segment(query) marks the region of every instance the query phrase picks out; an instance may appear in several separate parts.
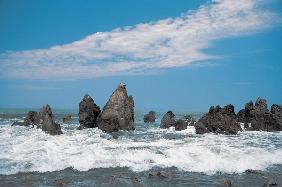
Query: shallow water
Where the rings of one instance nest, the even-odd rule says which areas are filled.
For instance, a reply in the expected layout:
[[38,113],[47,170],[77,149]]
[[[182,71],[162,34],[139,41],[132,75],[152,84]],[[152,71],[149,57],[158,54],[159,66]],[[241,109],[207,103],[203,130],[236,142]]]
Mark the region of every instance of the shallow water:
[[[0,182],[5,186],[54,186],[58,185],[73,186],[185,186],[223,186],[223,180],[227,178],[231,179],[235,186],[260,186],[270,178],[275,178],[278,184],[282,184],[282,132],[275,133],[263,132],[242,132],[233,136],[209,134],[196,136],[194,127],[190,127],[186,130],[178,132],[173,129],[160,129],[159,125],[162,114],[158,114],[157,122],[152,124],[143,124],[142,119],[143,114],[137,113],[135,123],[136,130],[132,132],[121,132],[109,134],[103,132],[96,128],[78,131],[74,129],[78,126],[77,115],[71,125],[63,124],[61,120],[65,113],[71,113],[75,111],[56,111],[56,120],[62,124],[63,135],[57,136],[50,136],[38,129],[22,127],[11,127],[12,121],[23,120],[26,110],[22,111],[15,110],[7,112],[0,111]],[[248,169],[262,170],[266,175],[257,175],[244,172]],[[162,171],[162,177],[154,175],[157,171]],[[149,177],[149,173],[153,173],[153,177]],[[179,118],[185,114],[178,114]],[[198,119],[198,114],[194,114]]]

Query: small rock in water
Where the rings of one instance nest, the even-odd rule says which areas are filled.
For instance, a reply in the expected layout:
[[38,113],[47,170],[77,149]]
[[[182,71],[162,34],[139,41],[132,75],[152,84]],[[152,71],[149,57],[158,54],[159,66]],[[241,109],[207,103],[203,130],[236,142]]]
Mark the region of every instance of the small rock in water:
[[231,187],[232,185],[232,184],[231,180],[227,179],[224,181],[224,187]]
[[67,116],[63,117],[63,122],[66,123],[70,124],[72,121],[72,116],[70,115],[65,115]]
[[176,122],[174,116],[175,118],[175,114],[171,111],[168,111],[163,117],[161,120],[161,123],[160,128],[168,128],[172,127],[176,125]]
[[143,119],[145,123],[151,123],[155,122],[156,116],[156,115],[155,111],[151,111],[147,114],[145,114]]
[[267,187],[273,187],[278,185],[276,181],[272,180],[270,180],[262,186]]

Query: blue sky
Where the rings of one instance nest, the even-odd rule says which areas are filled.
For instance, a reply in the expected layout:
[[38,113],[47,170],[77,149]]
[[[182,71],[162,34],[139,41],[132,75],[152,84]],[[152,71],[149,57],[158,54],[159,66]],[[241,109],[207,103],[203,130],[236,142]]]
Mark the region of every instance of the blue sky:
[[136,108],[142,110],[156,110],[207,111],[210,105],[223,104],[233,103],[238,111],[250,99],[254,100],[258,97],[266,98],[271,103],[282,103],[282,63],[282,29],[281,24],[282,2],[278,0],[215,0],[211,1],[203,0],[181,0],[177,1],[167,0],[149,0],[135,1],[127,0],[117,1],[113,0],[97,1],[56,1],[30,0],[26,1],[2,0],[0,6],[0,108],[7,108],[38,108],[47,103],[56,108],[78,108],[78,103],[86,93],[90,94],[98,105],[103,106],[119,82],[127,83],[128,92],[134,96]]

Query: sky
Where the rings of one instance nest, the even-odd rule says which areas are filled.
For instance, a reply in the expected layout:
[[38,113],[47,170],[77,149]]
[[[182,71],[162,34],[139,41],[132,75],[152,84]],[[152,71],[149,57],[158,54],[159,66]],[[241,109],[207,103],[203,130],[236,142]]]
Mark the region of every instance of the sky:
[[78,104],[85,94],[91,95],[97,104],[102,108],[119,83],[123,82],[127,84],[128,94],[133,95],[136,110],[168,110],[194,112],[205,112],[212,105],[224,105],[232,103],[237,111],[242,108],[247,101],[251,100],[255,101],[259,97],[267,99],[269,106],[274,103],[282,104],[282,4],[281,0],[148,0],[118,0],[85,0],[81,1],[67,0],[29,0],[25,1],[15,0],[0,0],[0,108],[38,108],[47,103],[58,109],[78,109]]

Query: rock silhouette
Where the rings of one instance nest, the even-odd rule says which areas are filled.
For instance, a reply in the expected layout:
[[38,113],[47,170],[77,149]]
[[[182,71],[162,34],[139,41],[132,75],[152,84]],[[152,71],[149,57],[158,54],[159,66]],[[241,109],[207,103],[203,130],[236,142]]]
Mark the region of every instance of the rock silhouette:
[[126,131],[134,130],[134,101],[132,96],[128,96],[127,93],[126,86],[124,83],[120,83],[115,91],[113,92],[108,101],[104,107],[102,112],[99,116],[97,120],[97,124],[98,128],[106,132],[115,132],[121,130],[128,130]]
[[219,106],[214,107],[214,106],[210,107],[209,112],[206,114],[201,118],[199,120],[195,125],[196,133],[199,134],[209,133],[210,132],[222,134],[237,134],[237,132],[242,130],[239,124],[236,119],[236,115],[234,111],[234,106],[230,104],[222,108]]
[[79,104],[79,112],[78,117],[79,115],[79,120],[80,126],[76,129],[80,130],[84,128],[92,128],[97,127],[96,125],[96,121],[101,111],[99,106],[96,105],[94,101],[90,96],[86,94],[83,98],[81,102]]
[[160,128],[166,128],[175,127],[176,123],[175,118],[174,119],[175,115],[172,111],[168,111],[163,117],[161,120]]

